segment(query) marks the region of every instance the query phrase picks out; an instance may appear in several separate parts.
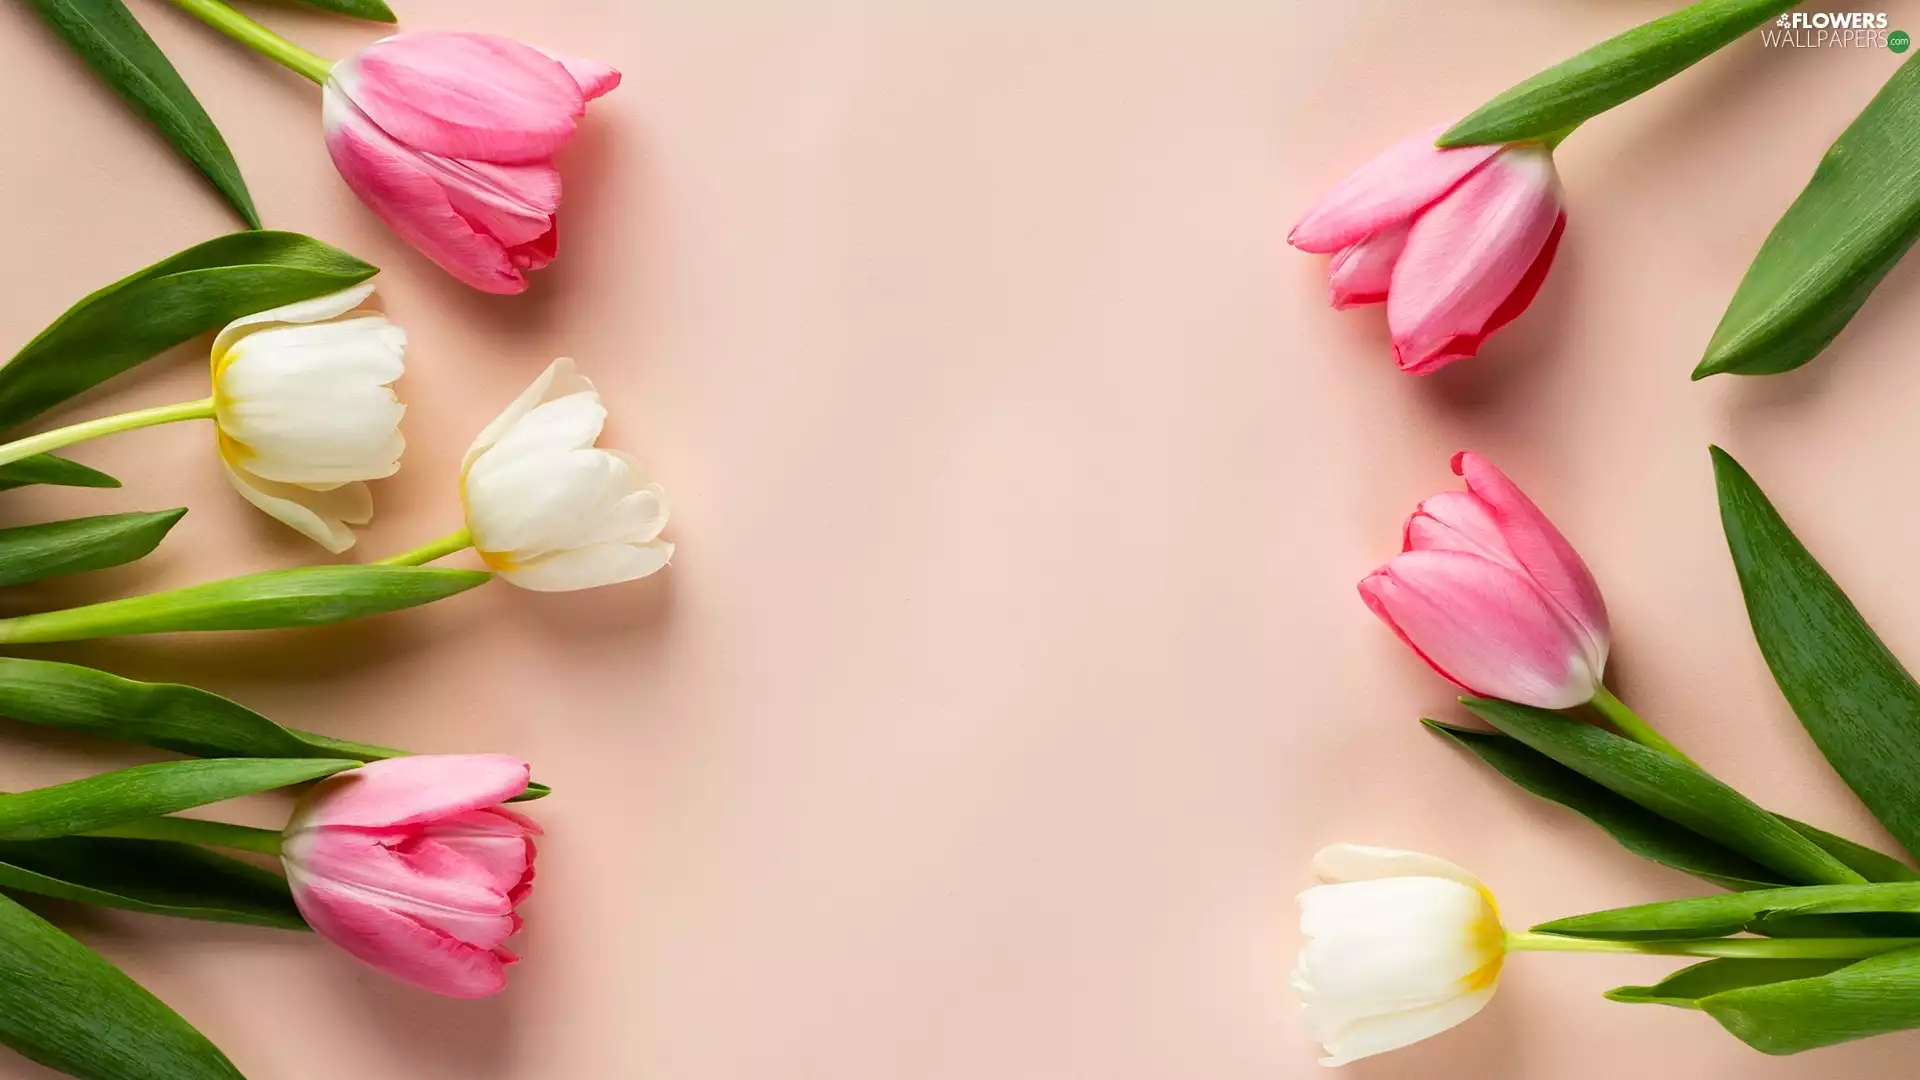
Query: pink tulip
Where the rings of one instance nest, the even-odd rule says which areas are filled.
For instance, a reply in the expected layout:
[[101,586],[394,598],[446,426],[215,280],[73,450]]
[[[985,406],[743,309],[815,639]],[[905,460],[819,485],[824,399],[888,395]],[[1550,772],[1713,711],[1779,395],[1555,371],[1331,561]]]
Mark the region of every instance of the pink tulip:
[[334,66],[325,83],[323,116],[326,144],[336,166],[352,190],[394,231],[465,284],[490,293],[519,293],[527,287],[527,272],[545,267],[557,253],[556,217],[562,182],[551,158],[572,136],[588,102],[619,85],[620,73],[602,63],[549,53],[502,37],[470,33],[420,32],[384,38]]
[[530,773],[526,762],[505,755],[430,755],[377,761],[323,781],[296,812],[283,837],[282,856],[297,907],[314,930],[371,967],[436,993],[465,999],[490,995],[506,987],[505,968],[518,958],[502,946],[522,925],[515,910],[529,892],[534,875],[536,824],[497,805],[525,791]]
[[1472,693],[1552,709],[1569,708],[1592,700],[1599,691],[1611,640],[1605,604],[1592,574],[1558,530],[1506,476],[1478,455],[1463,451],[1453,457],[1452,470],[1466,479],[1468,490],[1443,492],[1423,501],[1406,523],[1402,552],[1358,585],[1363,599],[1433,670]]
[[1288,237],[1302,251],[1333,254],[1329,267],[1331,304],[1336,308],[1384,302],[1396,360],[1403,371],[1423,375],[1476,353],[1485,338],[1526,310],[1549,271],[1565,222],[1563,201],[1550,150],[1538,143],[1440,149],[1433,143],[1443,129],[1436,128],[1395,145],[1335,186],[1308,211]]

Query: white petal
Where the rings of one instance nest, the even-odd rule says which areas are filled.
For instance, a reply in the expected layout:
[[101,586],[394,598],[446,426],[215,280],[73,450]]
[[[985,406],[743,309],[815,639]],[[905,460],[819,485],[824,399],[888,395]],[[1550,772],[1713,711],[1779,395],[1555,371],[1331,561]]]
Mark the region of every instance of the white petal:
[[1317,877],[1326,882],[1360,881],[1381,878],[1408,876],[1437,877],[1458,881],[1484,893],[1486,889],[1481,881],[1463,868],[1451,862],[1421,853],[1388,848],[1359,845],[1341,844],[1326,847],[1316,854],[1313,865]]
[[507,429],[495,443],[484,452],[486,459],[509,458],[537,453],[590,448],[600,435],[608,412],[596,392],[582,391],[545,401],[527,413]]
[[390,389],[375,386],[359,393],[322,395],[307,403],[278,400],[232,403],[219,409],[217,418],[221,431],[246,455],[239,460],[247,469],[269,479],[298,484],[330,484],[386,477],[396,472],[406,443],[398,428],[406,410]]
[[405,331],[379,314],[369,313],[329,323],[269,326],[250,334],[226,351],[217,369],[215,390],[217,397],[237,399],[302,396],[315,391],[347,387],[385,386],[404,375]]
[[629,581],[648,576],[666,566],[674,550],[674,544],[656,540],[645,544],[601,544],[555,554],[501,573],[502,578],[521,588],[542,592],[570,591]]
[[1348,1025],[1320,1040],[1328,1052],[1319,1063],[1332,1067],[1404,1047],[1439,1034],[1466,1021],[1478,1013],[1494,996],[1495,986],[1489,985],[1458,997],[1419,1009],[1369,1018]]
[[657,539],[670,517],[663,490],[659,484],[649,484],[640,490],[627,494],[600,520],[580,542],[579,546],[605,542],[643,543]]
[[522,417],[544,401],[580,392],[593,392],[593,383],[577,373],[573,359],[564,357],[555,360],[539,377],[477,436],[463,460],[463,474],[480,453],[492,445]]
[[211,352],[217,361],[238,336],[247,332],[249,328],[274,323],[307,323],[323,321],[350,312],[374,292],[375,286],[370,280],[343,290],[242,317],[228,324],[215,339]]
[[481,553],[509,554],[516,563],[550,552],[581,546],[587,542],[633,488],[627,464],[618,456],[597,450],[573,450],[496,460],[488,451],[468,475],[464,487],[468,526]]
[[1365,1014],[1432,1004],[1470,989],[1491,969],[1496,972],[1504,954],[1504,936],[1493,908],[1477,890],[1447,879],[1406,877],[1318,886],[1300,895],[1301,929],[1307,940],[1301,951],[1296,983],[1311,1003],[1350,1004]]
[[338,554],[351,548],[356,540],[348,524],[366,524],[372,517],[372,497],[365,484],[353,483],[321,492],[262,479],[225,462],[228,477],[237,491],[256,507],[312,539],[331,552]]

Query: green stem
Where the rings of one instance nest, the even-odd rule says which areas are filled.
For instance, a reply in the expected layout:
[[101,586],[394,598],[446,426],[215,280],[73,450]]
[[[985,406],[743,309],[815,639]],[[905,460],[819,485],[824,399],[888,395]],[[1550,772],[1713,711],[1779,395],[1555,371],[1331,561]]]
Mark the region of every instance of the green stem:
[[280,854],[282,835],[277,831],[207,820],[178,817],[155,817],[135,820],[86,834],[90,836],[174,841],[205,846],[221,847],[273,855]]
[[221,32],[316,83],[325,84],[332,67],[332,62],[282,37],[218,0],[172,0],[175,4]]
[[1750,937],[1653,941],[1620,941],[1577,938],[1531,932],[1508,932],[1506,938],[1508,951],[1546,951],[1753,959],[1859,959],[1920,945],[1920,938],[1770,938]]
[[0,445],[0,465],[9,464],[23,459],[105,435],[185,420],[210,418],[214,416],[214,400],[210,398],[124,413],[68,426]]
[[1590,703],[1609,720],[1623,735],[1643,745],[1661,752],[1688,764],[1697,764],[1665,738],[1604,686],[1600,685]]
[[408,566],[423,565],[473,546],[473,539],[469,530],[464,526],[454,532],[414,549],[376,561],[373,565]]
[[1583,121],[1578,121],[1565,127],[1541,137],[1540,141],[1550,152],[1554,150],[1569,136],[1582,125]]

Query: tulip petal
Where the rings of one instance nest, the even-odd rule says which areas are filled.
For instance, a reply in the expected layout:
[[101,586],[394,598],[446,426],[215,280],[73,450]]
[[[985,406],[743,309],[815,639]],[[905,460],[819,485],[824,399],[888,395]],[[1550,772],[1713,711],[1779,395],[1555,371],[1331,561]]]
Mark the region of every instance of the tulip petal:
[[1388,297],[1393,267],[1404,246],[1408,231],[1405,225],[1395,224],[1336,253],[1328,263],[1330,304],[1337,310],[1385,301]]
[[404,833],[393,835],[353,828],[306,828],[287,835],[282,859],[304,888],[323,880],[342,894],[358,894],[362,902],[414,917],[464,942],[490,949],[499,945],[518,930],[507,891],[518,879],[502,887],[487,868],[427,835]]
[[590,101],[612,90],[620,84],[622,77],[620,72],[609,65],[598,61],[562,53],[537,46],[532,46],[562,65],[575,80],[585,100]]
[[435,993],[458,998],[476,998],[495,994],[506,987],[505,964],[495,950],[470,944],[409,916],[365,901],[364,894],[319,878],[308,879],[290,866],[295,901],[303,916],[322,936],[371,967]]
[[1588,566],[1548,517],[1502,472],[1484,458],[1469,451],[1459,451],[1450,462],[1454,473],[1465,478],[1469,491],[1489,509],[1511,554],[1534,582],[1560,605],[1570,620],[1587,639],[1589,661],[1596,673],[1604,671],[1610,644],[1610,623],[1602,593]]
[[414,32],[381,39],[335,67],[329,81],[385,132],[406,146],[445,157],[510,164],[540,161],[551,157],[572,135],[586,103],[580,85],[562,63],[536,49],[504,37],[476,33]]
[[1357,1020],[1328,1033],[1328,1037],[1316,1039],[1329,1051],[1319,1061],[1323,1066],[1334,1067],[1411,1045],[1444,1032],[1472,1018],[1492,1000],[1496,987],[1490,985],[1454,998],[1417,1009]]
[[475,463],[463,488],[474,546],[484,556],[511,555],[510,561],[488,560],[497,569],[506,570],[547,553],[580,546],[634,488],[626,463],[616,455],[595,449],[572,450],[505,457],[496,447]]
[[541,402],[522,416],[498,438],[491,449],[497,451],[492,457],[504,459],[541,453],[554,453],[591,448],[602,432],[607,412],[597,392],[584,390]]
[[368,523],[373,515],[371,494],[365,483],[348,483],[322,491],[264,479],[233,463],[223,450],[225,472],[236,491],[257,508],[313,540],[331,553],[339,554],[354,546],[356,538],[348,525]]
[[308,324],[330,320],[354,310],[375,291],[375,283],[368,281],[337,292],[292,303],[239,318],[226,325],[216,337],[211,350],[217,374],[226,353],[238,339],[250,332],[275,324]]
[[573,358],[563,357],[555,360],[500,414],[482,430],[471,445],[463,461],[463,475],[481,453],[499,440],[524,417],[544,402],[573,394],[594,393],[593,383],[578,372]]
[[1492,327],[1495,314],[1515,315],[1507,302],[1518,294],[1554,232],[1561,215],[1561,201],[1551,156],[1543,147],[1510,147],[1424,212],[1411,226],[1404,251],[1395,265],[1388,301],[1388,322],[1399,367],[1411,373],[1424,374],[1472,354]]
[[530,885],[536,852],[531,836],[540,830],[524,819],[495,807],[469,812],[431,823],[423,827],[423,835],[459,854],[484,872],[494,888],[507,895],[516,906]]
[[516,757],[494,754],[428,755],[384,759],[326,779],[315,790],[289,826],[289,832],[308,827],[339,826],[362,828],[389,828],[422,823],[493,806],[523,793],[529,778],[529,765]]
[[1446,128],[1445,124],[1398,142],[1329,190],[1306,213],[1287,238],[1294,247],[1310,252],[1333,254],[1391,226],[1403,224],[1450,191],[1503,149],[1497,145],[1439,149],[1433,143]]
[[557,553],[502,572],[501,576],[520,588],[545,592],[570,591],[620,583],[645,577],[667,566],[675,549],[672,543],[655,540],[644,544],[605,543]]
[[1483,500],[1468,492],[1450,491],[1440,493],[1422,502],[1406,522],[1403,533],[1403,550],[1454,550],[1482,556],[1523,574],[1526,570],[1509,548],[1493,512]]
[[488,235],[510,249],[538,240],[553,232],[552,220],[561,199],[560,172],[549,162],[508,165],[450,159],[430,154],[419,154],[414,161],[435,179],[452,208],[477,232]]
[[1417,550],[1401,553],[1361,583],[1360,592],[1367,605],[1438,673],[1473,693],[1551,709],[1569,708],[1592,699],[1600,673],[1591,668],[1584,638],[1533,580],[1489,559],[1457,551]]
[[1486,894],[1486,889],[1482,881],[1459,865],[1432,855],[1399,849],[1363,845],[1335,844],[1321,849],[1314,857],[1313,868],[1317,877],[1328,883],[1350,882],[1409,876],[1439,878],[1456,881]]

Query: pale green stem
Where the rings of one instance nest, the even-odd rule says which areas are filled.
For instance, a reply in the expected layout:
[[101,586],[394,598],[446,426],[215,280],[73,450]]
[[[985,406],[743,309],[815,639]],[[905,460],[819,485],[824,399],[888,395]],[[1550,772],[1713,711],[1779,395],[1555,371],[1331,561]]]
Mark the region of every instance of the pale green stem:
[[472,546],[473,539],[469,530],[464,526],[454,532],[414,549],[377,561],[372,565],[407,566],[417,566],[429,563]]
[[68,426],[0,445],[0,465],[8,464],[39,454],[110,434],[185,420],[212,418],[215,410],[214,401],[210,398],[124,413]]
[[221,32],[316,83],[325,84],[332,67],[332,62],[284,38],[218,0],[172,0],[175,4]]
[[89,836],[173,841],[206,846],[214,846],[278,856],[281,849],[282,834],[276,831],[221,822],[178,817],[154,817],[135,820],[85,834]]
[[1585,121],[1580,121],[1541,137],[1540,141],[1550,152],[1554,150]]
[[1696,764],[1604,686],[1600,685],[1590,703],[1609,720],[1623,735],[1643,745],[1661,752],[1688,764]]
[[1859,959],[1920,945],[1920,938],[1772,938],[1750,937],[1649,941],[1597,940],[1531,932],[1508,931],[1505,937],[1508,951],[1544,951],[1681,956],[1711,958],[1766,959]]

